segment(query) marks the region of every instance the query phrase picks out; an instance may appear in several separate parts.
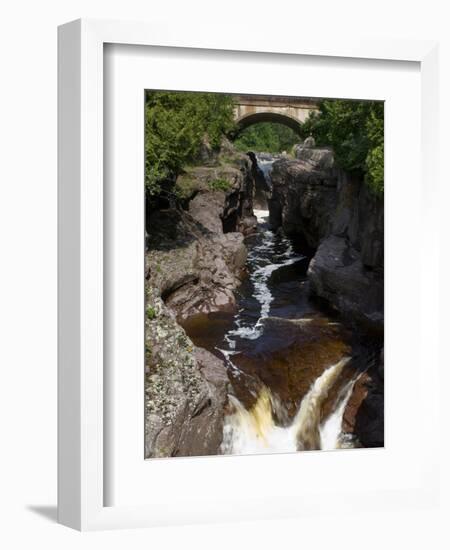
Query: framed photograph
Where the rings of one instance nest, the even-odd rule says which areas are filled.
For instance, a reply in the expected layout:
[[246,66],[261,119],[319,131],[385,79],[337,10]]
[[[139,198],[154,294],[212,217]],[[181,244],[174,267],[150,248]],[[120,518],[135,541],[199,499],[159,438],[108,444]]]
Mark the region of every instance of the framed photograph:
[[437,47],[433,42],[317,39],[278,36],[261,39],[255,30],[231,39],[225,28],[195,39],[183,27],[80,19],[59,28],[59,480],[59,522],[82,530],[296,516],[365,508],[372,511],[436,505],[439,480],[436,467],[438,362],[436,321],[439,301],[436,239]]

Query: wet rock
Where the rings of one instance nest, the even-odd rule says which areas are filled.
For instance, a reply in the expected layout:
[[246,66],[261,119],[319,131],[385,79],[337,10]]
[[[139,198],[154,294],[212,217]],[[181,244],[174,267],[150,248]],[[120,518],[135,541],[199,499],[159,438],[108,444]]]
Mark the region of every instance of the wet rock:
[[[267,209],[267,195],[271,189],[262,170],[258,164],[258,158],[254,152],[249,151],[248,154],[252,164],[252,171],[255,189],[254,196],[254,207],[260,209]],[[259,153],[258,155],[259,159],[273,161],[274,157],[268,154]]]
[[380,447],[384,446],[384,392],[382,380],[379,379],[375,369],[371,369],[367,372],[362,374],[355,384],[352,394],[348,402],[344,412],[342,429],[346,433],[354,435],[361,444],[365,447]]

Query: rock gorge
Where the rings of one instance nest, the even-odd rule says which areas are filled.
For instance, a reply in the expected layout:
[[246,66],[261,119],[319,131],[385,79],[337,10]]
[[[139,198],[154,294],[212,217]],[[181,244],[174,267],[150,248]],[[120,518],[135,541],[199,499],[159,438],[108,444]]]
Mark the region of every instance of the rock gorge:
[[[177,183],[182,193],[185,209],[177,207],[155,210],[150,213],[146,242],[146,338],[146,457],[217,454],[222,440],[223,416],[230,389],[226,366],[223,361],[206,350],[195,346],[180,324],[191,317],[224,311],[234,311],[236,304],[234,292],[244,274],[246,257],[244,235],[254,230],[256,223],[252,208],[253,180],[250,161],[246,155],[237,154],[226,141],[218,157],[206,156],[204,165],[193,168],[179,176]],[[218,181],[224,189],[218,189]]]
[[[176,180],[180,200],[147,212],[145,287],[146,291],[145,347],[146,361],[146,457],[211,455],[224,453],[227,417],[240,411],[235,399],[262,419],[262,407],[269,407],[273,425],[290,426],[303,399],[310,395],[312,382],[326,370],[317,370],[318,357],[325,365],[337,364],[334,387],[326,388],[317,415],[329,414],[346,395],[342,415],[342,431],[355,438],[356,445],[379,446],[384,444],[382,332],[383,328],[383,201],[371,194],[363,182],[346,174],[337,166],[331,149],[299,146],[295,150],[296,158],[278,158],[272,163],[271,186],[259,172],[256,157],[237,153],[229,142],[224,141],[220,152],[213,155],[206,146],[201,153],[200,165],[187,168]],[[281,319],[271,310],[258,326],[269,333],[271,340],[251,351],[233,356],[217,352],[217,345],[209,345],[204,335],[197,339],[196,326],[204,331],[232,334],[230,319],[237,320],[250,281],[259,292],[270,292],[268,283],[287,281],[286,288],[302,303],[316,297],[320,303],[305,320]],[[266,198],[270,215],[270,236],[261,244],[257,239],[258,227],[253,201],[259,208]],[[249,277],[248,266],[258,248],[278,255],[276,267],[259,263]],[[320,438],[317,423],[312,444],[305,444],[299,448],[314,448]],[[266,365],[263,376],[252,378],[256,365]],[[277,342],[278,350],[268,352],[263,348]],[[289,239],[294,240],[301,254],[293,250]],[[302,374],[296,367],[302,353]],[[260,393],[265,384],[272,392]],[[236,376],[234,368],[243,369]]]
[[369,190],[361,178],[348,175],[336,165],[332,149],[307,146],[297,146],[295,152],[296,159],[281,159],[274,162],[271,175],[272,189],[269,201],[270,218],[273,228],[282,228],[287,235],[300,238],[304,246],[309,249],[311,257],[307,273],[311,292],[322,300],[359,331],[369,334],[370,341],[374,343],[374,355],[367,370],[355,385],[344,414],[344,431],[357,434],[363,446],[381,446],[384,441],[384,367],[383,347],[384,315],[384,200]]
[[269,201],[270,221],[274,228],[281,227],[287,235],[295,236],[302,239],[313,255],[308,271],[312,291],[349,319],[359,321],[375,329],[383,327],[384,233],[384,200],[374,195],[360,179],[348,175],[335,165],[332,150],[325,148],[297,147],[295,160],[281,159],[274,163],[271,178],[273,187]]

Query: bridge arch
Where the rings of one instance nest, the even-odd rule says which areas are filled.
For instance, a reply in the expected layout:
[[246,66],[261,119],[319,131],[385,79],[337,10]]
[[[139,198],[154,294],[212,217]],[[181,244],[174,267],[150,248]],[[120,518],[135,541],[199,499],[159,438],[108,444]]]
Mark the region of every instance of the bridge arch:
[[309,116],[312,112],[318,110],[318,101],[312,98],[300,98],[279,96],[245,95],[235,96],[234,118],[238,126],[237,134],[249,126],[261,122],[276,122],[288,126],[298,133],[301,125]]
[[299,134],[300,132],[301,122],[295,118],[282,114],[268,111],[264,112],[251,113],[242,117],[236,121],[237,123],[237,128],[236,135],[238,135],[245,129],[254,124],[265,122],[269,122],[283,124],[291,128],[295,133]]

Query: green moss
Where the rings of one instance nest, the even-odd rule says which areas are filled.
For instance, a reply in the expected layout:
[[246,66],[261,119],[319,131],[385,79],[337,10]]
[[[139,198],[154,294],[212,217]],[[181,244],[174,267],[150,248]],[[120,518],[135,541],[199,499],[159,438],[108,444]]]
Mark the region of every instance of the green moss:
[[177,177],[176,185],[174,191],[176,196],[181,199],[186,199],[190,198],[199,187],[199,183],[198,179],[191,175],[191,174],[187,172],[178,178]]
[[207,191],[228,191],[231,187],[231,182],[223,177],[216,177],[210,180],[209,178],[217,173],[213,168],[209,174],[204,172],[204,171],[196,173],[194,168],[190,167],[185,169],[183,174],[177,178],[175,189],[176,196],[181,199],[190,199],[196,192]]
[[149,306],[146,311],[147,318],[150,320],[152,320],[156,318],[157,316],[156,309],[150,306]]
[[209,182],[209,188],[214,191],[218,191],[219,190],[223,191],[227,191],[230,189],[231,185],[229,181],[223,178],[219,178]]

